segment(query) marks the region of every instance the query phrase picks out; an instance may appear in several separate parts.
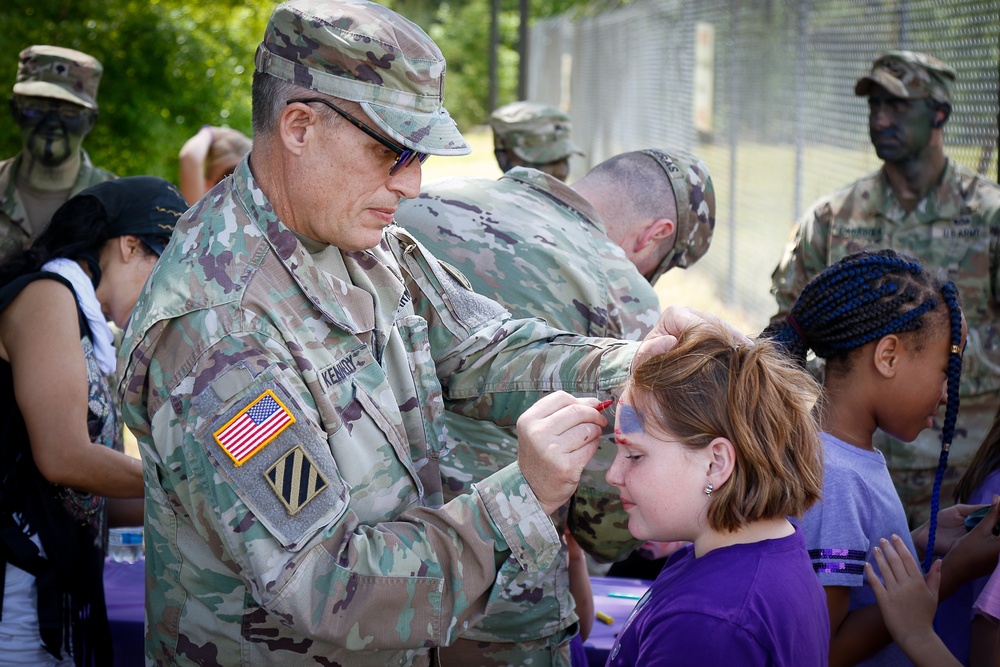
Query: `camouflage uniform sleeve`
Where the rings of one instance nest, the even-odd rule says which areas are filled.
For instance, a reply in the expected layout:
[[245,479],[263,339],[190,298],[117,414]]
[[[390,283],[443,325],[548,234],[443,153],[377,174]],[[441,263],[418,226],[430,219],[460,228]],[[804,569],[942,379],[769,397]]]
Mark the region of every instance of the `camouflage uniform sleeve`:
[[465,416],[509,426],[543,393],[560,390],[577,395],[605,396],[617,392],[627,378],[632,359],[639,344],[635,342],[583,337],[554,329],[540,319],[511,320],[506,310],[497,303],[470,290],[459,275],[452,274],[431,255],[423,253],[414,242],[400,259],[415,312],[428,322],[432,352],[445,395],[447,408]]
[[[396,649],[449,643],[482,614],[487,593],[510,549],[527,570],[551,565],[561,546],[552,522],[542,511],[515,463],[481,481],[473,491],[437,508],[423,508],[412,502],[403,513],[393,513],[397,486],[412,495],[406,475],[394,474],[388,463],[382,473],[381,497],[371,485],[350,485],[344,480],[334,455],[358,447],[359,440],[376,453],[383,451],[362,422],[332,430],[311,399],[310,391],[285,344],[258,334],[227,335],[205,352],[175,386],[163,366],[153,364],[151,388],[162,394],[150,403],[152,455],[145,457],[150,487],[147,491],[148,531],[167,578],[186,579],[189,594],[223,600],[218,593],[246,586],[254,600],[298,634],[353,649]],[[228,436],[240,419],[263,399],[285,420],[278,434],[241,461]],[[204,623],[211,625],[227,609],[206,607]],[[192,566],[200,571],[194,582],[181,573]]]
[[772,275],[772,291],[777,303],[777,312],[771,319],[772,323],[786,316],[806,285],[827,266],[829,235],[832,215],[829,203],[825,200],[821,200],[803,216],[793,229],[781,260]]

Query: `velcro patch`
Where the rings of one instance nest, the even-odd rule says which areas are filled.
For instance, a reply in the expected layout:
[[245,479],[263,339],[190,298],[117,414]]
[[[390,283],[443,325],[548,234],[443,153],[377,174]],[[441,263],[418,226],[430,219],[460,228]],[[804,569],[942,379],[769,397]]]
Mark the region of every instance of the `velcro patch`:
[[264,476],[290,514],[294,516],[329,485],[327,480],[301,445],[296,445],[265,471]]
[[[338,519],[346,511],[349,495],[331,452],[326,435],[303,410],[296,397],[275,376],[276,368],[272,366],[256,375],[246,374],[252,383],[240,390],[234,383],[231,388],[237,392],[222,402],[215,391],[203,391],[192,397],[192,408],[200,414],[215,415],[213,419],[206,419],[195,435],[225,481],[239,497],[250,513],[287,549],[297,552],[319,531]],[[279,421],[288,420],[285,425],[276,427],[273,437],[240,463],[213,437],[235,424],[240,416],[252,410],[255,405]],[[246,519],[242,516],[237,519],[242,528]],[[269,436],[256,436],[263,441]],[[280,416],[286,410],[288,417]]]
[[271,390],[266,390],[238,413],[221,428],[213,433],[215,440],[237,466],[242,465],[295,421],[294,417]]

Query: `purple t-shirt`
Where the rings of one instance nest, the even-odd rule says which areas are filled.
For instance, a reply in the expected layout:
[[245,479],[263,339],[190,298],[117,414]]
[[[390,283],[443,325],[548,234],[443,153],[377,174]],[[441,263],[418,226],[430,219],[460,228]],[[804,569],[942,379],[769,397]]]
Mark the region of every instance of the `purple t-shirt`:
[[[986,576],[961,585],[952,596],[940,603],[935,620],[935,627],[942,640],[957,659],[964,664],[968,664],[970,651],[971,621],[974,614],[972,606],[985,586],[990,576]],[[983,481],[979,487],[973,490],[967,502],[972,505],[991,504],[993,493],[1000,493],[1000,468],[990,473]]]
[[[864,564],[869,561],[878,572],[872,550],[880,538],[889,539],[893,533],[899,535],[910,552],[919,562],[908,527],[904,509],[893,484],[882,453],[853,446],[827,433],[821,433],[824,462],[823,497],[806,512],[801,521],[801,527],[818,580],[824,586],[849,587],[849,611],[876,604],[876,598],[864,575]],[[912,665],[897,645],[891,644],[860,663],[859,667],[883,667]]]
[[812,569],[801,532],[797,528],[794,534],[784,538],[718,548],[696,559],[691,544],[672,555],[646,595],[640,600],[612,648],[607,667],[669,665],[673,667],[717,665],[827,666],[830,634],[825,595]]

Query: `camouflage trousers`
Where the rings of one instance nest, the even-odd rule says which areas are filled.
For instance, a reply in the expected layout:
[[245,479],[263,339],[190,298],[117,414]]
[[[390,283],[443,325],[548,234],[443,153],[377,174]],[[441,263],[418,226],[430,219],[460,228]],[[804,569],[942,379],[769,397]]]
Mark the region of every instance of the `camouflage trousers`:
[[440,664],[444,667],[571,667],[570,654],[570,641],[577,628],[576,623],[567,630],[554,636],[531,641],[508,642],[482,642],[474,640],[460,639],[450,646],[441,648],[439,652]]
[[[885,456],[888,468],[903,504],[911,530],[928,520],[936,471],[941,451],[941,427],[943,421],[940,417],[934,420],[934,428],[924,430],[913,443],[906,443],[893,439],[877,430],[872,442]],[[940,509],[954,505],[954,490],[989,428],[1000,404],[1000,396],[994,395],[962,397],[956,427],[956,433],[949,452],[948,463],[940,493]]]

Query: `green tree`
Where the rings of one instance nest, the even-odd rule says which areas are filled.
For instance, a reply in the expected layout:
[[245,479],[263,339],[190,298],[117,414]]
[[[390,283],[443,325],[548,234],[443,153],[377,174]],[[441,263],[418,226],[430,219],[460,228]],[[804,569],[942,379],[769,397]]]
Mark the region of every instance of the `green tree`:
[[[384,4],[414,21],[427,31],[440,47],[447,61],[446,106],[461,128],[466,129],[473,125],[483,123],[489,115],[489,75],[490,23],[492,0],[384,0]],[[519,54],[520,0],[501,0],[499,16],[498,75],[498,105],[517,100]],[[618,5],[628,4],[627,0],[531,0],[529,4],[529,22],[566,13],[590,14],[606,10]]]
[[[81,50],[99,59],[105,67],[98,98],[100,113],[99,120],[84,145],[95,164],[122,175],[151,174],[177,181],[177,150],[202,124],[227,125],[250,134],[250,89],[254,52],[275,2],[268,0],[222,0],[199,4],[181,0],[35,0],[7,0],[0,9],[0,33],[6,36],[0,43],[0,90],[10,91],[15,80],[18,52],[30,44],[51,44]],[[20,149],[21,138],[17,126],[9,119],[0,133],[0,156],[11,156]]]
[[[250,135],[250,95],[254,53],[277,0],[217,0],[201,3],[186,0],[6,0],[0,6],[0,91],[11,91],[16,73],[18,52],[31,44],[51,44],[81,50],[98,58],[105,68],[99,94],[100,118],[84,145],[95,164],[121,175],[151,174],[177,181],[177,151],[202,124],[227,125]],[[437,41],[448,62],[447,107],[463,129],[483,122],[489,114],[489,31],[492,0],[385,0],[385,4],[422,26]],[[498,97],[501,104],[517,99],[519,0],[501,0]],[[531,0],[531,20],[568,12],[594,12],[623,2],[574,0]],[[8,115],[8,121],[0,126],[0,158],[14,155],[22,145],[19,130]]]

